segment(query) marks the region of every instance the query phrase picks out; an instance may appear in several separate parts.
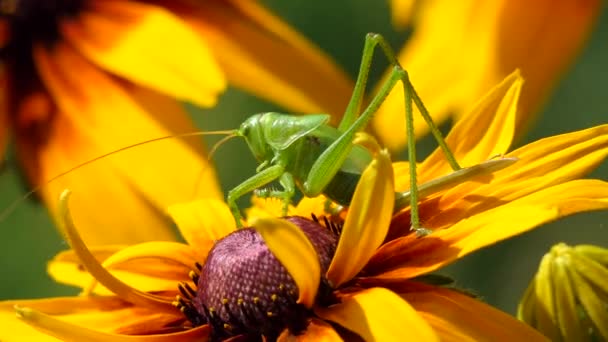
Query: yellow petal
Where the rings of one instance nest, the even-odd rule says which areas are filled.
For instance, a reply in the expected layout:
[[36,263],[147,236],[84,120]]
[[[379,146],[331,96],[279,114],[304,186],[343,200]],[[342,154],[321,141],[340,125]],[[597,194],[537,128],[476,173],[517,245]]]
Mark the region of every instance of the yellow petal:
[[339,334],[335,331],[333,327],[327,323],[326,323],[321,320],[313,318],[308,325],[306,329],[302,334],[294,336],[287,329],[279,336],[278,341],[281,342],[295,342],[300,341],[304,342],[309,341],[334,342],[339,342],[343,341]]
[[195,201],[175,204],[168,207],[168,212],[178,227],[183,237],[194,250],[204,259],[215,242],[235,231],[236,227],[234,218],[226,204],[222,201],[209,198]]
[[60,342],[60,340],[45,334],[35,329],[31,326],[18,319],[14,310],[14,303],[0,302],[0,340],[6,342],[36,341],[43,342]]
[[[488,93],[460,120],[455,124],[446,138],[446,142],[450,147],[456,159],[463,166],[470,166],[478,164],[493,157],[507,153],[515,133],[515,125],[517,114],[517,105],[523,81],[518,71],[510,75]],[[448,174],[451,170],[442,150],[438,148],[420,165],[420,183]]]
[[452,290],[437,288],[431,291],[418,291],[402,294],[403,298],[431,325],[443,341],[546,341],[544,337],[533,329],[513,317],[475,299]]
[[551,256],[545,255],[542,260],[536,277],[537,281],[534,290],[534,295],[537,299],[537,305],[535,305],[535,318],[538,329],[551,339],[554,341],[560,339],[560,333],[559,328],[553,320],[553,317],[556,317],[556,303],[553,299],[555,295],[552,278],[554,277],[551,262],[552,264]]
[[[144,292],[157,292],[165,290],[175,291],[179,282],[190,281],[188,275],[198,261],[204,260],[205,253],[199,254],[188,246],[180,243],[170,242],[148,242],[131,246],[116,252],[103,261],[102,266],[109,270],[115,269],[123,270],[123,278],[119,275],[113,274],[127,284]],[[86,293],[90,293],[95,287],[98,282],[91,282],[86,289]]]
[[[606,270],[598,264],[591,260],[583,258],[574,255],[573,260],[579,264],[575,272],[571,272],[570,275],[573,282],[577,287],[577,300],[584,309],[585,313],[593,323],[597,329],[597,334],[601,335],[604,339],[608,339],[608,315],[606,312],[606,297],[608,293],[604,288],[606,283]],[[587,271],[594,274],[585,274]]]
[[543,139],[525,146],[508,154],[507,157],[515,157],[519,159],[512,167],[492,173],[492,182],[485,184],[470,182],[464,183],[449,190],[443,194],[434,211],[437,215],[432,214],[426,218],[426,223],[433,227],[445,227],[449,224],[492,208],[503,203],[512,201],[548,187],[581,177],[592,170],[608,156],[608,124],[584,130]]
[[[252,206],[245,210],[247,217],[248,222],[253,222],[256,218],[279,217],[283,216],[283,203],[281,199],[272,197],[268,198],[261,198],[254,195],[251,198]],[[293,206],[290,205],[288,209],[288,214],[292,214]],[[307,217],[310,213],[306,214]]]
[[[569,266],[567,262],[561,262],[554,259],[551,266],[554,277],[551,281],[553,282],[555,296],[550,300],[553,300],[556,306],[556,313],[557,320],[561,334],[560,335],[565,337],[565,340],[572,341],[580,341],[584,339],[586,329],[582,327],[581,321],[579,319],[579,310],[577,307],[577,303],[575,290],[576,286],[572,281],[569,272]],[[534,303],[532,310],[536,310],[536,303]],[[536,279],[532,283],[536,284]],[[527,323],[531,322],[523,320]],[[605,277],[602,279],[608,279]]]
[[70,190],[65,190],[60,197],[58,210],[60,231],[64,234],[66,239],[81,261],[89,273],[98,281],[122,299],[134,304],[156,309],[160,311],[174,311],[175,309],[171,304],[171,300],[169,299],[135,289],[114,276],[99,263],[88,249],[79,235],[72,219],[68,205],[70,194]]
[[392,24],[394,28],[398,30],[402,30],[406,28],[410,22],[416,8],[418,1],[414,0],[390,0]]
[[393,171],[388,151],[384,150],[378,153],[363,173],[356,188],[337,247],[336,252],[327,272],[326,276],[332,286],[336,287],[353,278],[364,266],[386,237],[393,211],[394,201],[394,180]]
[[[414,33],[399,55],[399,61],[409,72],[411,81],[436,121],[441,122],[454,112],[458,118],[487,91],[515,69],[520,69],[527,83],[521,98],[516,126],[519,133],[530,121],[561,74],[571,62],[582,46],[599,14],[602,1],[543,0],[532,3],[522,0],[481,1],[477,0],[454,1],[440,0],[423,2],[414,24]],[[383,107],[374,118],[374,127],[388,147],[396,148],[405,145],[405,135],[395,133],[395,128],[404,127],[402,91],[396,90],[391,93]],[[423,134],[429,130],[422,120],[416,120],[416,134]]]
[[436,231],[430,238],[417,239],[407,236],[394,240],[382,246],[370,261],[366,268],[366,272],[381,273],[380,278],[411,277],[430,272],[476,250],[527,231],[547,222],[575,213],[608,208],[608,183],[597,180],[577,180],[554,186],[497,207],[459,221],[448,228]]
[[161,331],[181,319],[181,313],[171,314],[141,307],[134,307],[116,297],[59,297],[55,298],[28,300],[16,300],[0,302],[0,338],[4,341],[57,341],[52,337],[41,333],[17,318],[15,314],[14,306],[27,307],[39,311],[76,326],[93,328],[97,331],[107,333],[142,334],[148,334],[156,328],[155,332]]
[[199,339],[205,339],[209,337],[209,330],[208,326],[201,326],[197,328],[175,333],[163,334],[157,334],[145,336],[136,336],[122,335],[102,332],[69,323],[55,318],[51,316],[30,308],[16,306],[17,317],[39,330],[65,341],[72,341],[76,342],[83,341],[99,342],[106,341],[126,342],[133,341],[152,342],[187,341],[191,341]]
[[308,41],[304,37],[254,1],[233,0],[231,1],[209,1],[197,3],[189,7],[185,5],[178,10],[180,15],[207,40],[231,84],[263,98],[268,99],[292,111],[308,113],[315,112],[333,113],[337,119],[342,114],[351,95],[352,82],[323,52]]
[[[60,191],[67,187],[71,188],[79,198],[74,204],[76,218],[82,223],[83,233],[88,243],[130,243],[145,240],[166,240],[174,238],[163,211],[169,204],[191,200],[196,191],[197,179],[202,178],[199,187],[206,190],[200,193],[207,197],[221,197],[214,174],[207,161],[201,154],[201,148],[193,149],[191,143],[185,143],[175,139],[168,139],[123,151],[79,169],[43,188],[42,194],[51,208],[56,207],[56,199]],[[60,110],[54,117],[54,127],[43,150],[30,145],[27,155],[39,155],[39,160],[29,163],[29,170],[40,170],[40,174],[31,174],[36,183],[42,182],[87,160],[135,143],[157,137],[171,135],[176,132],[193,131],[193,126],[183,111],[173,112],[146,112],[141,104],[144,100],[139,96],[131,98],[129,93],[110,77],[96,69],[67,46],[58,44],[51,55],[41,47],[35,48],[35,57],[41,76],[56,100]]]
[[218,94],[225,89],[225,81],[222,73],[214,58],[210,52],[206,42],[199,37],[183,22],[161,7],[133,1],[105,1],[92,3],[75,20],[66,20],[61,23],[61,30],[66,39],[81,52],[100,66],[131,81],[185,101],[189,101],[201,106],[211,106],[215,104]]
[[327,214],[326,208],[328,199],[322,195],[313,198],[309,197],[303,197],[294,209],[290,214],[298,216],[307,217],[313,214],[319,217],[323,216]]
[[437,337],[430,326],[409,304],[396,294],[384,288],[373,288],[361,291],[343,299],[342,303],[325,308],[315,308],[315,313],[322,318],[338,324],[347,329],[356,333],[366,341],[438,341]]
[[261,218],[252,222],[254,229],[261,235],[269,249],[285,268],[292,277],[297,286],[299,293],[298,303],[302,304],[309,308],[313,306],[319,285],[321,273],[319,261],[317,254],[313,246],[301,229],[294,224],[282,219],[272,218]]

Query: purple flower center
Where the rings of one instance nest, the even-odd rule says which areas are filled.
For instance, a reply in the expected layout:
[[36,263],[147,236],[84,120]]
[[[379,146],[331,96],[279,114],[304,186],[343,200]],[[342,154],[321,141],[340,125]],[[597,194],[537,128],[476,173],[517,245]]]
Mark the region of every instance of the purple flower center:
[[[187,306],[186,315],[194,325],[210,324],[213,339],[221,339],[239,335],[264,336],[268,339],[274,339],[286,328],[296,335],[306,328],[311,313],[307,308],[297,302],[298,290],[292,277],[268,248],[259,234],[252,228],[245,228],[237,231],[218,241],[212,249],[200,271],[197,283],[196,295],[191,298]],[[322,278],[316,302],[321,302],[332,291],[323,276],[327,270],[335,252],[338,238],[335,233],[315,222],[299,217],[290,217],[286,219],[300,228],[310,240],[316,251],[320,261]]]

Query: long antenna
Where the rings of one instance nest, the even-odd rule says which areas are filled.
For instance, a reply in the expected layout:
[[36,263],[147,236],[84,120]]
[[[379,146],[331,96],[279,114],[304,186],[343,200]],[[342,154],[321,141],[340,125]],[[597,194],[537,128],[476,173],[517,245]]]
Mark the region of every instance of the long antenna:
[[[20,205],[34,194],[50,183],[67,175],[76,170],[110,156],[133,148],[151,143],[174,138],[185,138],[197,136],[214,135],[227,135],[230,137],[235,135],[235,130],[219,130],[217,131],[202,131],[181,133],[159,137],[138,142],[138,143],[131,144],[93,158],[72,167],[65,171],[60,173],[36,186],[25,194],[20,198],[14,201],[6,208],[0,212],[0,222],[2,222]],[[224,137],[221,141],[227,140]]]
[[[207,156],[207,161],[211,161],[218,148],[231,139],[238,136],[234,130],[231,134],[223,138],[214,144],[210,150]],[[193,200],[197,196],[204,174],[209,167],[207,164],[198,174],[196,180],[194,184],[194,190],[192,196]]]

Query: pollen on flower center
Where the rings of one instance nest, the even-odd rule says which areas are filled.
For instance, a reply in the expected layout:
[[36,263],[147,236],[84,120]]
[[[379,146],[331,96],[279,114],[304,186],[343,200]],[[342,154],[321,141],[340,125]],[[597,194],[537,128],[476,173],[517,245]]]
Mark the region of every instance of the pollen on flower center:
[[[181,308],[193,325],[210,324],[214,338],[221,339],[237,335],[263,335],[267,338],[274,339],[286,328],[295,334],[303,331],[308,323],[309,310],[301,304],[297,304],[298,290],[292,277],[268,248],[259,234],[252,227],[238,230],[218,241],[210,252],[204,264],[200,268],[200,274],[193,277],[197,285],[196,291],[182,284],[179,289],[186,298],[181,298]],[[335,233],[315,222],[299,217],[285,218],[298,226],[310,240],[318,255],[322,274],[326,272],[336,249],[337,237]],[[322,279],[317,300],[331,290],[326,281]]]

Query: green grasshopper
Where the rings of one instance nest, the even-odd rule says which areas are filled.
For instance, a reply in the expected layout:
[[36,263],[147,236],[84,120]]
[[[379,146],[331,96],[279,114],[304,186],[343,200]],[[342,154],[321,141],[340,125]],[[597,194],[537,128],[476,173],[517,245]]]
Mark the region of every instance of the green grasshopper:
[[[260,163],[255,174],[228,192],[227,202],[238,225],[241,226],[241,214],[236,202],[241,196],[254,191],[259,197],[274,197],[282,200],[284,215],[298,187],[304,196],[313,197],[323,194],[333,201],[343,206],[348,206],[362,172],[371,160],[371,155],[366,149],[353,143],[356,134],[364,129],[389,93],[400,80],[403,84],[405,101],[406,131],[408,139],[408,158],[410,166],[410,191],[396,194],[395,212],[411,204],[411,226],[419,235],[429,232],[420,226],[417,203],[420,198],[480,175],[488,174],[506,167],[515,162],[515,158],[498,158],[467,168],[460,167],[409,80],[407,72],[400,66],[392,50],[381,35],[370,33],[366,37],[360,69],[353,93],[340,124],[337,128],[328,125],[330,116],[325,114],[297,116],[275,113],[264,113],[255,115],[244,121],[234,135],[244,137],[252,153]],[[416,157],[413,127],[413,103],[418,108],[442,150],[454,172],[419,186],[416,180]],[[392,66],[391,74],[366,108],[359,115],[374,51],[377,46],[381,48]],[[283,190],[263,188],[272,182],[278,180]]]
[[[362,172],[371,160],[371,154],[363,146],[352,144],[356,134],[364,129],[389,93],[399,80],[403,83],[405,102],[406,132],[408,139],[408,157],[410,169],[410,191],[395,193],[395,213],[411,205],[411,228],[421,236],[429,232],[419,225],[418,199],[482,175],[486,175],[506,167],[515,162],[516,158],[497,158],[466,168],[460,167],[409,80],[407,72],[399,65],[392,50],[382,36],[371,33],[366,36],[360,69],[353,93],[340,124],[337,128],[328,125],[330,115],[324,114],[298,116],[275,113],[256,114],[244,121],[237,130],[206,132],[194,132],[156,138],[130,145],[97,157],[74,167],[47,181],[51,182],[81,167],[130,148],[170,138],[209,135],[229,135],[213,147],[210,157],[223,142],[232,137],[239,136],[245,139],[252,153],[260,163],[255,174],[228,192],[227,201],[238,227],[242,226],[241,213],[236,201],[247,193],[254,192],[261,197],[274,197],[283,200],[283,213],[287,215],[287,209],[295,193],[296,186],[306,197],[314,197],[322,194],[342,206],[348,206]],[[452,173],[420,185],[416,181],[416,155],[413,128],[413,104],[418,108],[443,152],[452,169]],[[381,48],[392,66],[391,73],[379,91],[359,116],[374,51],[377,46]],[[40,189],[40,185],[0,213],[0,221],[14,210],[18,204]],[[278,180],[283,190],[264,188],[270,183]]]

